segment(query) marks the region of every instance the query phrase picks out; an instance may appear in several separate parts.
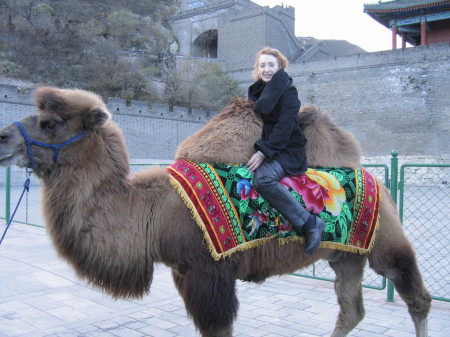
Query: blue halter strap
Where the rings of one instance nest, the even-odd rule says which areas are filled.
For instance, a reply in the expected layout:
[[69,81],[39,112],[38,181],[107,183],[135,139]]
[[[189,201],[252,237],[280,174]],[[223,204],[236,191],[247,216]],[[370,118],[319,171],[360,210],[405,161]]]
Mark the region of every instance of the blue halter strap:
[[34,168],[34,158],[32,154],[32,150],[31,145],[35,145],[46,148],[53,149],[54,153],[52,159],[54,163],[56,163],[60,149],[84,137],[89,132],[85,130],[64,142],[59,144],[49,144],[38,141],[30,138],[23,127],[20,122],[16,121],[14,122],[24,138],[27,149],[27,152],[30,159],[30,163],[29,168]]

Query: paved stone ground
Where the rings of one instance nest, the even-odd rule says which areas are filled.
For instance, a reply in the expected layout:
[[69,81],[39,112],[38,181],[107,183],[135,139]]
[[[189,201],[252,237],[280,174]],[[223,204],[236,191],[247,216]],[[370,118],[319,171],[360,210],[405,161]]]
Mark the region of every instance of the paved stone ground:
[[[150,295],[139,301],[115,301],[78,280],[68,265],[57,257],[46,234],[45,229],[13,223],[0,249],[0,337],[71,337],[86,336],[101,337],[119,336],[134,337],[144,336],[167,337],[180,336],[184,337],[199,336],[186,314],[183,303],[175,290],[169,269],[161,265],[156,268]],[[240,308],[234,332],[235,337],[255,337],[296,336],[300,337],[329,336],[336,320],[338,309],[332,283],[288,275],[270,279],[261,285],[238,282]],[[378,336],[415,337],[413,326],[404,303],[397,296],[394,303],[387,302],[385,291],[364,289],[366,317],[349,336],[356,337],[373,337]],[[429,318],[429,337],[450,337],[450,303],[434,301]]]

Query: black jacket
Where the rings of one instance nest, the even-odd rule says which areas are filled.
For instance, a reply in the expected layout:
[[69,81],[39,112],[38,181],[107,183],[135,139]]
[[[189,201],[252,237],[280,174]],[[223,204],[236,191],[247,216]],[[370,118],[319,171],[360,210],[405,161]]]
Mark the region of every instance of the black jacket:
[[298,125],[298,113],[300,106],[297,89],[292,85],[293,81],[282,68],[273,75],[272,80],[267,83],[260,79],[251,85],[248,90],[248,98],[255,103],[253,110],[260,115],[264,123],[262,138],[255,143],[255,149],[261,151],[268,158],[276,160],[279,162],[288,174],[293,175],[304,173],[307,168],[307,161],[305,153],[306,138]]

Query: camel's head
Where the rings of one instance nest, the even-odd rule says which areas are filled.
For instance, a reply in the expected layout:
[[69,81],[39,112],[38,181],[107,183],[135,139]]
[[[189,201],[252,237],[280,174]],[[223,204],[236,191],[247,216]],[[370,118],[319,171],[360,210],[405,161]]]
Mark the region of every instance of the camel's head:
[[45,87],[35,90],[35,100],[38,113],[24,118],[17,123],[11,123],[0,131],[0,166],[5,166],[34,167],[42,170],[49,169],[57,163],[71,164],[77,160],[75,152],[80,144],[87,141],[85,136],[102,126],[111,116],[101,98],[95,94],[82,90],[68,90]]

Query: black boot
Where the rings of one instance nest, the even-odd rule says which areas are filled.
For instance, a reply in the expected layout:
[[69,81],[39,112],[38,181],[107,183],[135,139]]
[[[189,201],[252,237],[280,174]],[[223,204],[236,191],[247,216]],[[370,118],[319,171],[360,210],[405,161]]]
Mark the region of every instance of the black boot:
[[303,227],[305,235],[305,252],[310,254],[317,250],[321,242],[322,235],[324,230],[325,224],[322,219],[318,217],[311,214],[306,222]]

